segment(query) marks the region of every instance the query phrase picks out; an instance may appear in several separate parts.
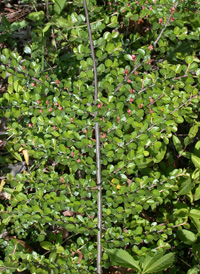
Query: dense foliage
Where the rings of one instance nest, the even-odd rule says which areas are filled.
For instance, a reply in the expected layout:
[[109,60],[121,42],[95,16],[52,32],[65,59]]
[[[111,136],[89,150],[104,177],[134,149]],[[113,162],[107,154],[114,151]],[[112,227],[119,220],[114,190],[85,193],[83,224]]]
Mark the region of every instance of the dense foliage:
[[[173,258],[166,273],[199,273],[200,259],[200,207],[199,202],[200,194],[199,87],[200,62],[199,49],[200,29],[199,2],[166,0],[154,1],[131,1],[123,0],[110,2],[97,0],[87,1],[95,50],[98,76],[98,104],[94,106],[94,85],[93,64],[83,2],[79,0],[75,1],[55,0],[51,2],[22,0],[18,7],[28,7],[29,11],[22,20],[11,22],[3,14],[0,29],[1,33],[0,42],[2,47],[0,59],[0,69],[3,86],[0,101],[0,116],[6,118],[6,135],[1,135],[6,147],[0,152],[1,178],[0,273],[16,273],[20,272],[41,274],[52,273],[96,273],[97,197],[94,122],[99,121],[101,136],[102,194],[102,243],[103,251],[102,266],[106,269],[116,263],[112,253],[119,248],[123,255],[123,249],[133,256],[134,262],[144,261],[152,264],[151,258]],[[146,263],[142,273],[154,273],[149,270]],[[18,164],[23,172],[15,171]]]

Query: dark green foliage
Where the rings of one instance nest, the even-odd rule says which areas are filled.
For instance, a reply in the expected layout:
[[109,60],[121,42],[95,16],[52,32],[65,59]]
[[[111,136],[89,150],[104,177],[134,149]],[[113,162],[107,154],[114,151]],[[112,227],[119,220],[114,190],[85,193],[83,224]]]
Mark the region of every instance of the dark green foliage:
[[[16,273],[20,272],[41,274],[50,273],[96,273],[97,198],[96,179],[96,165],[94,123],[99,121],[101,136],[102,192],[103,214],[102,236],[103,256],[102,264],[106,269],[117,261],[110,261],[108,256],[118,249],[132,255],[142,273],[148,273],[148,264],[152,266],[163,259],[163,267],[171,267],[168,273],[198,273],[199,269],[200,193],[199,90],[200,61],[199,56],[199,3],[191,5],[191,1],[180,1],[174,11],[174,1],[161,0],[158,5],[151,1],[124,1],[112,2],[90,0],[88,6],[97,64],[99,97],[97,106],[94,106],[94,82],[93,67],[84,10],[82,1],[55,1],[45,9],[39,6],[39,1],[35,1],[35,10],[29,14],[25,20],[11,23],[3,16],[0,29],[2,36],[0,41],[3,45],[0,58],[0,67],[1,77],[6,90],[0,97],[0,116],[7,118],[7,128],[8,136],[1,138],[7,141],[4,151],[0,151],[1,179],[0,273]],[[28,151],[30,163],[25,172],[14,175],[5,173],[6,167],[24,161],[24,150]],[[31,40],[24,41],[22,46],[15,38],[15,32],[30,25],[31,33]],[[96,119],[94,113],[98,112]]]

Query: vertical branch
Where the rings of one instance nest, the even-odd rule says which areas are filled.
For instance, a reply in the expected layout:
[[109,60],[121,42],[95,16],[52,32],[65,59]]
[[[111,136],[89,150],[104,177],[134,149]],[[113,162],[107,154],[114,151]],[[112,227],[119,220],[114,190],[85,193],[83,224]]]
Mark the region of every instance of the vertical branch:
[[86,22],[88,30],[90,44],[92,59],[93,59],[93,63],[94,79],[94,85],[95,89],[94,100],[95,104],[97,103],[98,93],[98,88],[97,71],[95,59],[94,47],[93,45],[92,34],[90,26],[88,10],[87,9],[87,5],[86,0],[83,0],[84,4],[84,6],[86,17]]
[[[100,154],[100,142],[99,129],[99,125],[97,121],[95,124],[95,128],[96,148],[96,157],[97,177],[97,187],[98,191],[97,202],[97,211],[98,221],[97,228],[98,226],[97,245],[97,272],[98,274],[102,274],[102,269],[100,263],[101,263],[102,251],[101,244],[102,224],[102,196],[101,175]],[[89,35],[89,39],[90,43],[91,53],[93,61],[94,81],[95,92],[94,97],[94,101],[95,105],[97,104],[98,92],[98,87],[97,70],[96,66],[94,49],[92,37],[92,34],[90,26],[89,17],[86,0],[83,0],[86,17],[86,21]],[[97,114],[98,113],[95,113],[95,118]]]

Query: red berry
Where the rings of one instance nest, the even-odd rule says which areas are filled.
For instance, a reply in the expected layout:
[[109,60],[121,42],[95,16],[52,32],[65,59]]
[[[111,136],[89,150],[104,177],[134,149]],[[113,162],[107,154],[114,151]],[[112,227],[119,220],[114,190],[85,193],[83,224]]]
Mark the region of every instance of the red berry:
[[153,46],[151,45],[148,47],[151,52],[153,50]]
[[37,100],[37,104],[40,104],[40,100]]
[[154,99],[152,98],[150,98],[150,102],[153,103],[154,101]]
[[52,110],[52,108],[49,108],[50,113]]
[[125,69],[124,74],[127,75],[128,73],[128,69]]
[[61,82],[57,79],[55,82],[55,84],[59,85],[60,83]]
[[136,60],[136,56],[134,55],[132,55],[132,60],[135,61]]
[[129,78],[128,83],[131,83],[131,80]]
[[57,108],[60,110],[62,110],[62,107],[60,106]]
[[46,104],[49,104],[49,101],[47,99]]
[[101,135],[101,138],[105,138],[107,135],[104,133],[105,134]]
[[135,92],[135,90],[131,88],[130,91],[131,94]]
[[39,112],[42,113],[43,112],[40,108]]

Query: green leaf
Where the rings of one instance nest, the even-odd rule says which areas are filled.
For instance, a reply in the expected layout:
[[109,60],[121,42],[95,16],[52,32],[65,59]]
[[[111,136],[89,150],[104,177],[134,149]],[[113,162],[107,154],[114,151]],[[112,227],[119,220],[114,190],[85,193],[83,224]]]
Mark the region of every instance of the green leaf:
[[145,56],[145,50],[144,50],[140,48],[140,49],[137,50],[137,52],[141,54],[143,56]]
[[[162,143],[160,148],[159,149],[157,153],[154,157],[154,162],[157,163],[161,162],[164,157],[166,153],[167,145],[166,147],[165,143]],[[156,142],[159,143],[161,142]]]
[[87,159],[86,160],[89,165],[93,164],[93,159],[91,157],[87,157]]
[[128,61],[132,61],[132,55],[128,54],[125,54],[124,57],[124,59]]
[[193,56],[187,56],[185,59],[185,60],[187,64],[191,64],[193,62],[194,58]]
[[28,46],[27,45],[24,49],[24,52],[27,54],[31,54],[32,51],[30,47]]
[[200,75],[200,69],[198,69],[197,68],[196,73],[197,76]]
[[66,0],[55,0],[54,7],[55,12],[58,14],[60,14],[64,8],[66,3]]
[[199,141],[195,144],[194,153],[195,155],[199,157],[200,157],[200,141]]
[[45,26],[43,30],[43,33],[47,32],[52,25],[51,21],[50,23],[49,21]]
[[23,263],[17,268],[17,272],[22,272],[28,268],[27,264]]
[[69,225],[65,225],[67,226],[65,227],[67,231],[74,231],[75,229],[75,225],[71,224],[67,224]]
[[115,49],[115,45],[112,43],[108,43],[106,47],[106,51],[109,53],[112,53]]
[[25,194],[24,193],[20,193],[15,196],[18,201],[26,201],[27,198]]
[[75,12],[71,14],[71,18],[73,23],[78,22],[78,17],[76,13]]
[[194,186],[194,184],[192,183],[190,178],[189,178],[185,180],[181,185],[180,189],[178,193],[178,195],[184,195],[190,192],[191,190]]
[[113,265],[117,265],[128,268],[134,269],[140,271],[141,271],[139,264],[139,262],[133,259],[133,258],[129,253],[124,250],[120,249],[105,249],[107,254],[110,256]]
[[173,135],[173,142],[176,149],[178,153],[178,154],[182,154],[181,153],[183,150],[183,148],[181,143],[178,137],[177,136]]
[[199,234],[200,231],[200,219],[198,218],[194,218],[190,216],[190,218],[192,222],[196,228]]
[[77,244],[79,245],[83,245],[84,243],[84,239],[81,237],[80,236],[77,240]]
[[55,260],[57,256],[56,250],[54,250],[50,253],[49,258],[50,263],[53,263]]
[[192,154],[191,159],[193,163],[196,168],[200,168],[200,158],[194,155],[193,156]]
[[191,209],[193,210],[190,210],[189,216],[193,217],[194,218],[199,218],[200,220],[200,210],[195,209]]
[[199,267],[200,266],[196,265],[194,266],[187,271],[187,274],[199,274]]
[[56,253],[63,253],[64,252],[64,248],[62,246],[58,246],[56,249]]
[[29,92],[24,92],[23,97],[27,102],[30,98],[30,96]]
[[194,200],[196,201],[200,199],[200,185],[195,189]]
[[177,35],[181,32],[181,30],[177,25],[174,29],[174,34]]
[[112,66],[112,61],[109,59],[108,58],[105,62],[105,66],[108,67]]
[[21,21],[17,21],[11,24],[10,29],[12,32],[19,30],[22,28],[26,27],[29,23],[27,21],[23,20]]
[[42,11],[38,11],[40,12],[33,12],[27,15],[27,18],[30,20],[34,21],[38,21],[44,19],[44,12]]
[[182,67],[179,63],[178,65],[176,65],[175,73],[176,71],[176,73],[180,73],[182,69]]
[[198,125],[195,125],[191,127],[189,131],[188,135],[184,140],[184,145],[186,146],[192,142],[192,140],[196,135],[198,133],[199,127]]
[[161,271],[171,266],[172,266],[173,263],[175,259],[175,253],[170,253],[163,256],[162,252],[161,254],[156,254],[155,256],[151,257],[148,255],[143,264],[142,263],[143,269],[143,273],[153,273]]
[[54,22],[61,27],[69,27],[70,25],[70,24],[69,20],[62,18],[64,17],[59,16],[58,18],[53,17],[52,20],[52,21],[56,21]]
[[195,125],[191,127],[189,131],[189,134],[188,135],[190,139],[193,139],[196,135],[198,133],[199,127],[198,125]]
[[197,239],[195,234],[192,232],[188,230],[184,229],[180,230],[179,229],[176,233],[177,235],[180,239],[182,241],[186,244],[191,245],[196,242]]
[[22,162],[23,161],[19,153],[15,152],[12,154],[14,157],[14,158]]
[[47,250],[51,250],[55,247],[54,246],[51,242],[47,241],[43,241],[45,242],[41,242],[40,244],[43,249]]

